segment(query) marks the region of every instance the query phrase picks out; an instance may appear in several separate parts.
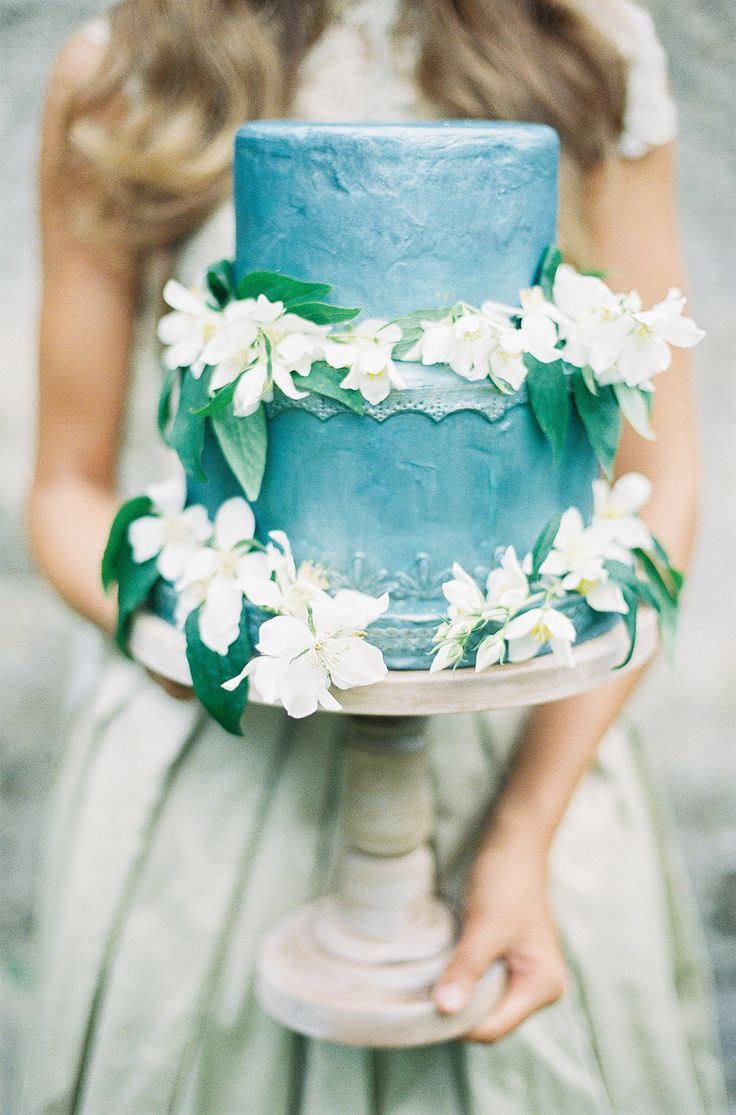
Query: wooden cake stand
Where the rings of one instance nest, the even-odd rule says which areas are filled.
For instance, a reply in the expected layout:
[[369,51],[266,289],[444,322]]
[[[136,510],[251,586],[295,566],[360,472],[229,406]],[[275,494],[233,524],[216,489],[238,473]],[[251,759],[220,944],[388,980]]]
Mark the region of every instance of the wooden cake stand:
[[[263,943],[258,964],[257,992],[263,1008],[281,1023],[301,1033],[339,1043],[381,1047],[417,1046],[457,1038],[482,1020],[503,993],[504,965],[497,963],[483,976],[469,1005],[457,1015],[443,1016],[435,1010],[430,991],[449,959],[457,933],[456,918],[435,894],[433,857],[428,846],[434,818],[425,729],[429,716],[533,705],[583,693],[613,679],[613,668],[625,658],[627,639],[621,623],[606,634],[573,648],[574,667],[561,666],[548,655],[522,664],[494,667],[482,675],[466,669],[433,674],[423,671],[393,671],[379,684],[337,693],[346,717],[347,773],[344,800],[344,843],[334,893],[303,907],[276,925]],[[150,670],[182,684],[191,684],[182,633],[151,613],[141,613],[132,627],[132,655]],[[655,614],[642,608],[635,652],[626,670],[638,667],[655,652],[657,641]],[[249,701],[265,704],[251,685]]]

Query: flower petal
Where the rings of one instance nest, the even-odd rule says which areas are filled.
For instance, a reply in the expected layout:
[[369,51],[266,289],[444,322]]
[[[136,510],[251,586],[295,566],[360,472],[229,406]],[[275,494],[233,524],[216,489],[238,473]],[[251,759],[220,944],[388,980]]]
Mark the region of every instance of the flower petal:
[[128,537],[133,553],[133,560],[137,563],[142,563],[148,561],[159,553],[164,545],[165,539],[165,533],[163,521],[157,516],[143,516],[130,523],[128,530]]
[[289,663],[281,684],[281,700],[285,709],[290,716],[298,719],[310,715],[317,710],[322,699],[325,699],[328,691],[328,677],[326,671],[321,667],[308,655]]
[[188,288],[176,280],[171,279],[166,282],[163,291],[163,300],[175,310],[193,316],[203,315],[209,311],[205,301],[203,295]]
[[215,542],[218,549],[223,552],[227,552],[231,550],[240,542],[253,539],[255,535],[255,519],[249,503],[241,497],[234,497],[224,502],[220,507],[215,518],[214,531]]
[[226,655],[229,647],[238,638],[242,606],[242,593],[233,576],[225,573],[218,573],[213,577],[207,590],[206,598],[199,615],[199,631],[201,639],[208,648],[221,655]]
[[441,645],[434,657],[430,669],[431,673],[438,672],[453,666],[462,659],[462,649],[456,642],[448,642]]
[[173,540],[166,543],[162,549],[157,562],[157,568],[163,579],[173,584],[179,581],[183,574],[192,555],[197,549],[197,543],[190,537],[189,539]]
[[332,684],[341,689],[346,689],[377,683],[388,673],[381,650],[361,638],[349,638],[334,639],[327,647],[325,654]]
[[284,658],[290,661],[301,655],[312,647],[314,639],[307,623],[297,618],[289,616],[278,616],[264,622],[260,628],[257,649],[261,654],[273,657]]
[[483,640],[479,645],[477,649],[475,667],[476,672],[480,672],[500,662],[502,658],[504,650],[504,639],[500,634],[494,633]]

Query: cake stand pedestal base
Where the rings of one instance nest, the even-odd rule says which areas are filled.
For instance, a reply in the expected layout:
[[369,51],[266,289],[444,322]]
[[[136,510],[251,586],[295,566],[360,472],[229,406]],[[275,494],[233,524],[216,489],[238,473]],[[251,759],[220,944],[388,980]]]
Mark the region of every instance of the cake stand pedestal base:
[[[417,1046],[459,1037],[487,1016],[504,989],[504,966],[496,963],[481,981],[463,1013],[444,1017],[434,1009],[430,991],[451,955],[458,928],[452,913],[435,895],[434,862],[428,846],[433,824],[433,799],[428,769],[426,727],[428,716],[533,705],[589,691],[613,679],[627,649],[627,636],[621,624],[603,635],[573,648],[573,668],[557,663],[550,654],[525,663],[496,667],[480,675],[468,668],[431,675],[427,672],[391,672],[380,684],[337,693],[346,717],[347,778],[343,796],[345,840],[334,892],[290,915],[273,928],[262,946],[256,987],[261,1003],[272,1016],[298,1032],[344,1044],[379,1047]],[[130,645],[134,657],[149,669],[181,684],[191,684],[182,633],[148,612],[135,618]],[[640,667],[657,649],[656,616],[642,608],[634,654],[622,673]],[[253,686],[248,700],[265,703]]]
[[451,910],[434,896],[434,861],[427,844],[433,829],[433,803],[428,771],[425,717],[348,717],[346,741],[347,781],[345,790],[344,851],[338,867],[335,892],[303,908],[277,925],[264,942],[258,965],[257,994],[267,1012],[291,1028],[312,1036],[344,1044],[385,1047],[413,1046],[438,1042],[459,1036],[482,1020],[497,1001],[504,985],[503,965],[494,965],[480,983],[469,1005],[459,1014],[447,1016],[438,1013],[431,999],[432,988],[449,960],[458,929]]

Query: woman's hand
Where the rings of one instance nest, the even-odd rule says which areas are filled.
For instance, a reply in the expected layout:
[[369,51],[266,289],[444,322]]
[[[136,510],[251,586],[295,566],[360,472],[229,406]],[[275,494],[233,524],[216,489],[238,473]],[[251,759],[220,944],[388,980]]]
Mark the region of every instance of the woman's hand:
[[155,682],[170,696],[178,700],[188,701],[194,699],[194,691],[191,687],[182,685],[163,676],[151,670],[146,670],[149,677]]
[[466,1035],[469,1040],[492,1042],[508,1034],[533,1013],[561,998],[566,985],[566,970],[549,902],[546,852],[530,843],[502,838],[491,831],[475,863],[469,881],[462,932],[453,957],[434,990],[434,1003],[442,1013],[455,1013],[465,1006],[478,980],[495,960],[503,959],[507,970],[506,987],[499,1004],[478,1027]]

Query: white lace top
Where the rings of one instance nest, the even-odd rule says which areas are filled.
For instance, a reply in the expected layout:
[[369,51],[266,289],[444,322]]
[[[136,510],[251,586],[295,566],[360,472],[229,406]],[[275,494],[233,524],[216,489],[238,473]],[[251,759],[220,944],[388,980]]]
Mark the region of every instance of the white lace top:
[[[433,106],[425,100],[412,78],[418,43],[409,31],[397,34],[402,0],[340,0],[336,18],[313,49],[304,67],[294,114],[304,119],[330,120],[392,120],[437,115]],[[629,64],[628,93],[624,130],[619,139],[619,152],[626,158],[638,158],[655,146],[671,141],[677,133],[676,109],[669,89],[666,56],[650,15],[631,0],[574,0],[578,7],[610,37]]]
[[[337,0],[335,18],[312,50],[303,67],[294,115],[302,119],[346,121],[398,120],[437,115],[412,79],[418,44],[409,27],[397,32],[402,10],[401,0]],[[619,141],[619,152],[626,158],[639,158],[653,147],[671,141],[677,133],[676,108],[669,89],[666,56],[649,13],[632,0],[573,0],[576,6],[608,34],[629,64],[627,104],[624,129]],[[87,25],[87,34],[99,43],[107,37],[107,22],[101,18]]]

